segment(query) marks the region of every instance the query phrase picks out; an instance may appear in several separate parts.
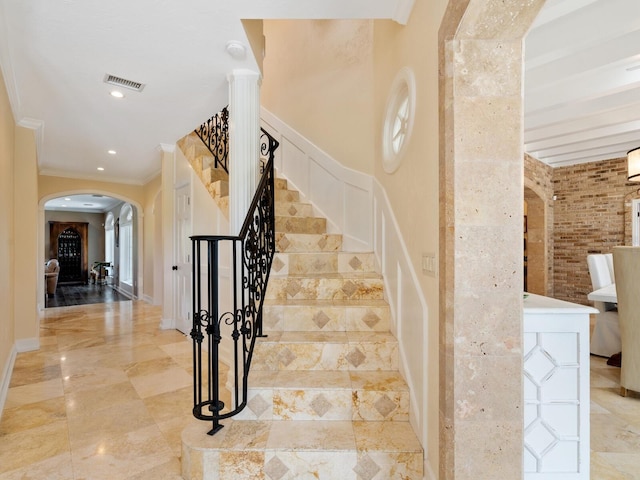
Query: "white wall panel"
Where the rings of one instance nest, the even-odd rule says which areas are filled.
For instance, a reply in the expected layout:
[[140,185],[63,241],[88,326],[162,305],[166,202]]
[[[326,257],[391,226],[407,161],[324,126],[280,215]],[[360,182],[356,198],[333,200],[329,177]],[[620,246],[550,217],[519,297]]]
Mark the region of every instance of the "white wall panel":
[[410,419],[425,448],[427,435],[426,405],[428,392],[427,387],[427,355],[428,335],[427,330],[428,308],[411,262],[388,199],[381,186],[374,181],[372,192],[375,209],[373,213],[374,223],[375,253],[381,264],[387,298],[391,308],[392,318],[392,332],[398,337],[400,348],[400,369],[410,388],[411,394],[411,406]]
[[269,112],[263,108],[261,117],[263,126],[280,144],[277,160],[278,174],[285,178],[304,195],[304,200],[312,204],[319,214],[327,218],[329,233],[342,233],[344,237],[343,248],[348,251],[372,251],[373,241],[371,224],[373,212],[371,198],[372,180],[370,176],[345,167]]

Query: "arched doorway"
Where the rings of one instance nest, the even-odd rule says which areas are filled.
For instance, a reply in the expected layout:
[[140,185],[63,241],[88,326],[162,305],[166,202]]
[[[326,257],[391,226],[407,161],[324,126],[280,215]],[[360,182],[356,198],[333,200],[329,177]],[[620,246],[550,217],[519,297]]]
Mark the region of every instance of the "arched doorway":
[[524,211],[523,234],[524,240],[523,244],[524,250],[524,286],[526,292],[544,295],[548,295],[548,268],[546,215],[545,202],[532,188],[524,187]]
[[[87,224],[87,244],[85,250],[88,268],[95,262],[101,262],[105,260],[105,224],[107,215],[111,210],[117,218],[123,204],[129,203],[135,213],[133,223],[134,240],[133,245],[133,288],[129,293],[134,299],[138,298],[143,290],[143,268],[142,251],[143,239],[142,210],[139,204],[132,200],[107,191],[77,190],[73,191],[62,191],[50,194],[40,199],[39,204],[39,232],[38,247],[40,259],[41,270],[38,275],[38,309],[42,310],[45,306],[44,264],[55,252],[51,251],[50,222],[68,221]],[[83,278],[82,282],[86,283],[87,279]]]

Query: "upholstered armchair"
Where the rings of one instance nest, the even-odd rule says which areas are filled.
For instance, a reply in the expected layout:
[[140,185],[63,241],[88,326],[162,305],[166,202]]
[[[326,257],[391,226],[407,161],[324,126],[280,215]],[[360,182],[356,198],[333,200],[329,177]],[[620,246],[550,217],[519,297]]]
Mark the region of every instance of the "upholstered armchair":
[[57,286],[60,267],[57,259],[50,259],[45,266],[45,276],[47,292],[48,296],[54,296]]
[[640,286],[640,247],[621,246],[613,248],[615,278],[622,345],[622,353],[621,376],[620,382],[621,386],[621,395],[626,396],[628,390],[640,393],[640,296],[639,292]]

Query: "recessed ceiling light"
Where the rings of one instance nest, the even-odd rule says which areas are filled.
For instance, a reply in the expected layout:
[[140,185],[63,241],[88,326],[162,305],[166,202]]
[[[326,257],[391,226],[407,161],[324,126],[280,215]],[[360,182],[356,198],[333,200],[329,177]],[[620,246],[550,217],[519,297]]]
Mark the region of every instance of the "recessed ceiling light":
[[104,171],[104,167],[97,167],[97,170],[100,171]]
[[121,92],[116,90],[114,90],[110,92],[110,95],[116,98],[123,98],[124,96],[125,95]]
[[71,198],[67,197],[65,197],[64,200],[67,201],[71,201]]
[[66,204],[62,204],[62,207],[67,207],[67,205]]
[[108,150],[108,154],[113,155],[115,155],[117,152],[114,150]]

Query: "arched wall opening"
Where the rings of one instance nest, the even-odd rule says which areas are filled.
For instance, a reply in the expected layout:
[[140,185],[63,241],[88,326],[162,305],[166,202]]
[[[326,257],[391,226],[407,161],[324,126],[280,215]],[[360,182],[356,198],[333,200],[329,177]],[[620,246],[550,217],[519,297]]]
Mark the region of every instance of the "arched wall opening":
[[48,234],[45,223],[45,204],[50,200],[57,198],[71,195],[94,194],[98,194],[114,198],[130,204],[135,209],[136,215],[136,227],[137,229],[135,247],[137,260],[136,265],[136,296],[133,298],[140,298],[141,294],[144,290],[143,269],[144,264],[143,259],[144,230],[143,226],[144,216],[144,211],[141,205],[137,201],[108,190],[103,190],[90,188],[88,189],[61,190],[46,195],[39,199],[38,208],[38,249],[39,261],[37,285],[38,299],[38,311],[42,311],[45,307],[44,303],[45,295],[44,266],[47,259],[45,253],[45,240]]
[[548,283],[547,278],[548,271],[546,205],[543,199],[532,189],[524,187],[524,205],[523,238],[524,262],[527,266],[524,270],[524,283],[526,292],[542,295],[548,295],[547,287]]

